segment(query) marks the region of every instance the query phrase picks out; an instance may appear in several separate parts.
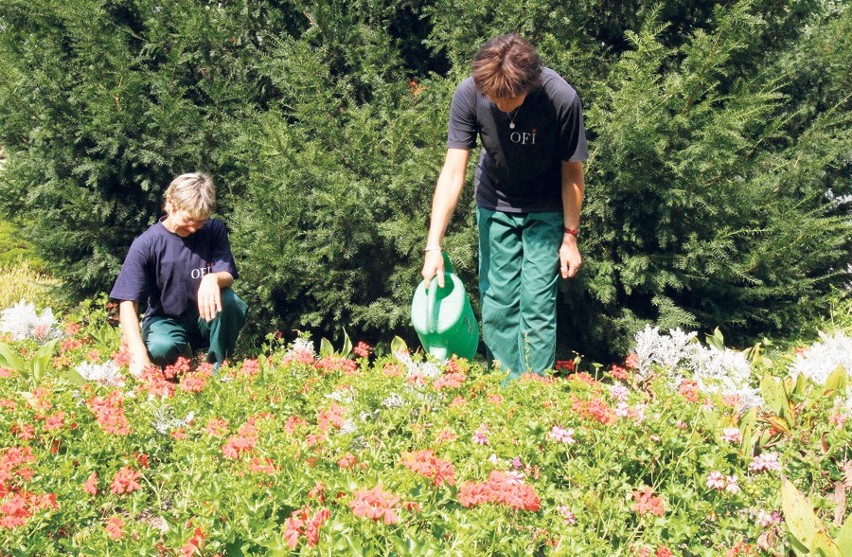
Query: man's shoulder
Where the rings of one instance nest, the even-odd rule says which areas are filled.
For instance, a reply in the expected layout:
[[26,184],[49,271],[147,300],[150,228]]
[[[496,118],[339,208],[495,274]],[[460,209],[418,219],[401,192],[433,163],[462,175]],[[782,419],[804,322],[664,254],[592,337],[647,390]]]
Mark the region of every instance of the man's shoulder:
[[545,67],[542,70],[542,88],[547,96],[551,99],[562,102],[571,103],[578,99],[578,94],[571,84],[555,70]]

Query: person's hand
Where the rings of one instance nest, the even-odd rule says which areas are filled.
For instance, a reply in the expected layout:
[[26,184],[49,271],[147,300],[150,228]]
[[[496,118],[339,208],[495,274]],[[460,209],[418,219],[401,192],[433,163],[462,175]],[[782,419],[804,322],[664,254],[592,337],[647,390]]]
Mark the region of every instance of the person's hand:
[[135,377],[140,377],[145,369],[153,365],[148,355],[147,351],[143,345],[141,350],[137,349],[136,350],[130,349],[129,352],[129,372]]
[[199,316],[208,322],[213,320],[222,307],[221,300],[221,291],[216,274],[211,273],[204,276],[200,284],[197,297],[198,303]]
[[425,281],[425,286],[427,290],[433,277],[437,277],[438,286],[442,288],[444,287],[444,265],[442,253],[443,251],[436,249],[425,252],[424,265],[421,273]]
[[577,243],[576,237],[569,234],[565,234],[564,238],[559,250],[560,272],[562,278],[566,279],[574,277],[582,264],[582,260]]

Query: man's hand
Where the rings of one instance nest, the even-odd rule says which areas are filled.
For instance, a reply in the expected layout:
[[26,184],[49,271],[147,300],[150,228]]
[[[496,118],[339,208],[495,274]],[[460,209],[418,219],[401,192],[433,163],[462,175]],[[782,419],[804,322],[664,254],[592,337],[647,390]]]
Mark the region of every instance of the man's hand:
[[217,276],[214,272],[204,276],[200,284],[197,297],[199,314],[203,319],[209,322],[213,320],[222,308],[221,297],[221,290]]
[[444,265],[442,253],[439,249],[427,251],[424,260],[424,265],[421,273],[426,283],[425,286],[428,291],[432,278],[437,278],[438,286],[442,288],[444,287]]
[[560,272],[563,279],[573,278],[580,267],[582,263],[582,259],[579,250],[576,237],[570,234],[565,234],[559,250]]

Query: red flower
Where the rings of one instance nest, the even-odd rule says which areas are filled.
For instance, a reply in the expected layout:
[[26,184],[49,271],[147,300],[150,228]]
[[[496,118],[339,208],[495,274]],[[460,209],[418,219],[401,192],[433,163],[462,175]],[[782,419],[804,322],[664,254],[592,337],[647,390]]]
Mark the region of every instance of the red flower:
[[633,491],[633,497],[636,502],[632,505],[631,510],[641,515],[649,513],[658,516],[662,516],[665,512],[664,503],[660,497],[653,496],[653,489],[650,487],[646,487],[641,491]]
[[141,474],[129,467],[125,466],[120,469],[116,474],[111,485],[111,494],[128,494],[141,488],[141,486],[137,481],[141,476]]
[[433,450],[423,450],[415,452],[404,452],[402,455],[402,464],[412,472],[431,479],[434,485],[439,486],[444,484],[455,485],[455,470],[453,464],[449,461],[438,458]]
[[125,525],[122,519],[118,516],[112,516],[107,522],[104,528],[111,539],[114,540],[120,539],[123,535],[123,529]]
[[360,340],[353,350],[356,356],[362,358],[368,358],[371,352],[371,347],[366,343]]
[[128,435],[130,432],[129,424],[124,414],[123,405],[123,399],[120,391],[115,390],[105,397],[100,397],[96,396],[87,401],[88,406],[95,416],[96,421],[104,432],[119,435]]
[[375,521],[383,521],[388,525],[399,523],[399,518],[393,507],[399,502],[400,498],[388,492],[383,491],[379,485],[370,490],[363,489],[358,491],[354,494],[354,498],[349,504],[354,514],[358,516],[371,519]]
[[93,472],[86,481],[83,485],[83,490],[90,495],[94,496],[97,495],[97,485],[98,477],[96,472]]

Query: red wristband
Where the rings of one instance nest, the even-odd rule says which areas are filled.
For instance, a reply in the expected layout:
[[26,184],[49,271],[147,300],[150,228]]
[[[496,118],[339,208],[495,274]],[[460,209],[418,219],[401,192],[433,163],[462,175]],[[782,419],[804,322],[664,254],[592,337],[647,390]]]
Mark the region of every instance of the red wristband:
[[573,228],[563,227],[563,231],[565,234],[569,234],[578,237],[579,233],[579,229],[577,228]]

